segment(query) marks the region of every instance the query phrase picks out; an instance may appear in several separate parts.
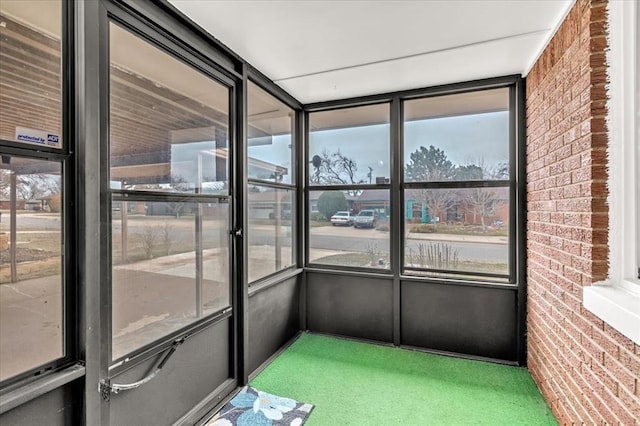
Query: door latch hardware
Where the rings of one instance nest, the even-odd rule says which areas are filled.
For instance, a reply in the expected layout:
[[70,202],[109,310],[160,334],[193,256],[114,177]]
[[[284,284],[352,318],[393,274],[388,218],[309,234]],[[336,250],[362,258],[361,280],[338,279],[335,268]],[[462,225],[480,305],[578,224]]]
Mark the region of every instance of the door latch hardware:
[[233,236],[240,238],[243,236],[243,232],[242,228],[238,228],[234,230],[229,231],[231,232],[229,233]]
[[112,388],[110,384],[110,380],[108,379],[101,379],[98,386],[98,390],[102,397],[104,401],[110,401],[110,395],[112,391]]

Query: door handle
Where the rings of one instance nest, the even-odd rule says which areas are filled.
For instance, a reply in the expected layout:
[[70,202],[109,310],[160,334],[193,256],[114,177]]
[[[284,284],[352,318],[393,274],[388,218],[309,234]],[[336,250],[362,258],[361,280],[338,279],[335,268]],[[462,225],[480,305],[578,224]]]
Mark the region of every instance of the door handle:
[[99,384],[98,389],[104,399],[109,401],[110,393],[117,394],[120,392],[137,388],[147,383],[158,375],[169,359],[173,355],[177,349],[185,340],[184,336],[183,338],[174,341],[171,347],[167,350],[163,356],[160,356],[156,362],[150,370],[150,373],[142,379],[132,383],[124,384],[119,384],[111,383],[109,379],[102,379]]

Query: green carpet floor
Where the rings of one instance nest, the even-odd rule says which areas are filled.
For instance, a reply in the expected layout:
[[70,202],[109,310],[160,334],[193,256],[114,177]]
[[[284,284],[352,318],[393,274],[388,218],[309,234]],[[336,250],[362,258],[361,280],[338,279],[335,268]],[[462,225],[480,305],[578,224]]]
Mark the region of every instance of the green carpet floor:
[[304,334],[251,382],[252,386],[264,391],[316,405],[306,425],[310,425],[557,425],[556,421],[526,369],[475,361],[459,359],[311,334]]

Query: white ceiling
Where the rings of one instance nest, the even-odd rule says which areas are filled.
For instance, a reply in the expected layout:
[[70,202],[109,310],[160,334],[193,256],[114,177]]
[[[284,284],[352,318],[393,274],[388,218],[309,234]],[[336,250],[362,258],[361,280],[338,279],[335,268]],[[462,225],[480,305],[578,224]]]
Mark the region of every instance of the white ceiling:
[[574,0],[418,0],[374,1],[286,0],[282,1],[170,0],[177,8],[303,103],[331,100],[527,72]]

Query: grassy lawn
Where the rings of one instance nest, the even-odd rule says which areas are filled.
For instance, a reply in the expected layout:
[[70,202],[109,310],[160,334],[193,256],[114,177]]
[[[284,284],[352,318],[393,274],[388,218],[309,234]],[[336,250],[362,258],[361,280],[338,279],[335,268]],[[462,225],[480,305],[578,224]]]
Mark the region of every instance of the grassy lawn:
[[411,224],[407,223],[407,229],[412,233],[433,233],[444,234],[467,235],[496,236],[508,236],[508,226],[503,226],[498,227],[490,226],[472,225],[458,224],[454,225],[446,224]]
[[330,221],[309,221],[309,227],[312,228],[319,227],[323,227],[330,226],[331,225]]
[[[473,277],[475,273],[483,273],[507,275],[508,273],[508,265],[505,263],[488,263],[469,261],[459,261],[455,267],[449,269],[464,273],[468,272],[468,277]],[[429,272],[428,268],[425,268],[424,271],[411,271],[412,275],[427,276],[433,277],[434,276],[451,276],[446,274],[440,274],[433,272]],[[423,266],[418,265],[414,265],[414,267],[423,268]]]
[[[274,219],[250,219],[249,222],[250,225],[265,225],[276,226],[276,220]],[[291,225],[291,220],[285,219],[283,219],[279,221],[279,226],[290,227]]]
[[368,253],[358,252],[349,252],[347,253],[335,254],[316,259],[312,262],[327,265],[361,267],[373,267],[377,268],[381,267],[377,265],[371,266],[372,261],[376,263],[378,259],[383,258],[385,263],[388,265],[390,256],[386,255],[375,256],[373,259]]
[[[61,270],[61,237],[59,232],[39,232],[29,229],[30,233],[17,233],[16,254],[17,262],[16,266],[18,281],[60,274]],[[10,251],[8,249],[0,251],[0,283],[11,283]]]
[[[325,265],[360,267],[366,267],[381,268],[377,264],[378,259],[382,258],[387,267],[390,261],[388,254],[382,254],[378,256],[372,256],[367,253],[359,252],[349,252],[345,253],[331,255],[319,258],[312,262]],[[480,273],[508,274],[508,265],[505,263],[491,263],[459,260],[454,269],[457,271],[464,272],[468,271],[471,276],[473,272]],[[432,275],[434,274],[425,270],[425,274]],[[411,262],[407,257],[406,266]],[[417,265],[415,267],[424,267]]]
[[[132,233],[128,235],[127,254],[127,258],[124,263],[122,259],[122,247],[120,234],[113,234],[112,239],[112,260],[114,265],[125,263],[131,263],[143,260],[152,259],[184,253],[195,252],[195,237],[191,236],[184,236],[180,238],[172,237],[165,238],[163,233],[150,230],[147,232]],[[220,244],[214,240],[209,240],[205,238],[203,242],[203,250],[221,248]]]
[[[55,275],[60,275],[61,271],[61,257],[52,257],[46,259],[34,261],[30,261],[17,264],[17,273],[18,281],[21,281]],[[0,269],[0,284],[11,283],[11,270],[9,265],[5,266],[5,262]]]

